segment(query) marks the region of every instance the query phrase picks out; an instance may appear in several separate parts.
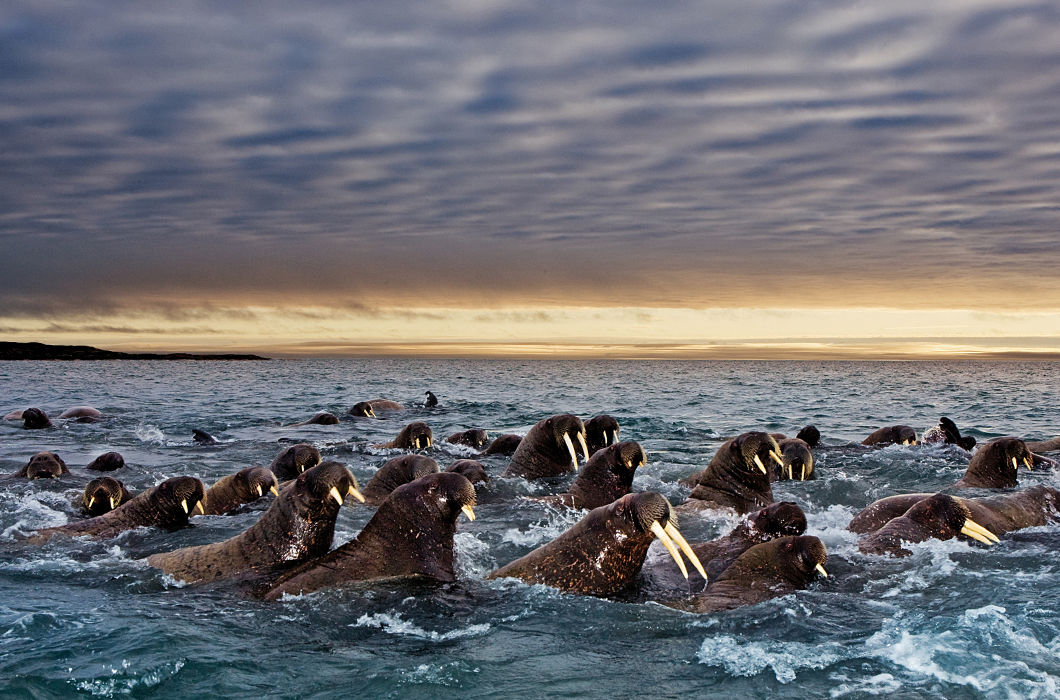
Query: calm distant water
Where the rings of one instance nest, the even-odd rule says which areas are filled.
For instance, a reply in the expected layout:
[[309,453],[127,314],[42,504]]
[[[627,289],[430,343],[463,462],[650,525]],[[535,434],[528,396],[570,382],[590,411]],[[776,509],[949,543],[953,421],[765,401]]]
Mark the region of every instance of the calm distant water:
[[[775,499],[796,501],[808,514],[809,530],[828,547],[831,578],[791,596],[721,614],[699,617],[663,607],[564,594],[546,587],[482,580],[489,571],[560,535],[581,515],[519,499],[519,495],[548,492],[548,485],[497,479],[479,490],[478,520],[457,525],[459,582],[443,586],[389,584],[328,591],[274,604],[240,598],[226,585],[183,587],[142,562],[150,553],[225,539],[252,525],[262,508],[231,517],[197,518],[194,527],[173,534],[144,528],[106,541],[56,540],[43,547],[22,546],[19,534],[78,518],[72,502],[90,476],[82,467],[103,451],[119,450],[130,466],[114,474],[136,491],[181,473],[211,481],[253,464],[268,464],[288,439],[314,442],[327,457],[345,462],[363,484],[391,454],[369,448],[414,420],[428,421],[438,439],[469,427],[520,433],[553,413],[613,414],[622,425],[622,438],[640,441],[650,456],[635,481],[635,490],[657,490],[678,504],[688,492],[676,481],[705,465],[724,438],[749,430],[795,431],[812,422],[832,445],[861,439],[877,427],[904,422],[922,431],[946,414],[979,440],[1002,435],[1042,438],[1060,434],[1060,363],[570,362],[347,360],[247,362],[0,362],[0,411],[39,406],[53,416],[72,405],[91,404],[110,416],[104,423],[27,432],[11,422],[0,426],[0,472],[15,472],[40,449],[58,451],[74,473],[60,482],[0,483],[0,694],[42,697],[68,695],[173,697],[251,696],[480,697],[869,697],[1058,697],[1060,691],[1060,528],[1052,526],[1017,532],[992,549],[951,541],[914,545],[914,556],[899,560],[860,555],[845,525],[867,502],[893,493],[942,489],[962,475],[967,458],[945,447],[891,447],[865,454],[822,453],[817,482],[774,484]],[[356,401],[384,396],[413,405],[430,388],[442,403],[375,421],[344,420],[337,426],[283,427],[325,409],[341,415]],[[685,516],[680,527],[690,540],[710,539],[731,529],[732,519]],[[346,506],[340,515],[335,544],[351,539],[373,512],[366,506]],[[428,452],[443,467],[472,451],[440,442]],[[205,429],[223,442],[206,448],[192,444],[191,429]],[[1057,484],[1055,473],[1021,474],[1022,484]],[[500,475],[507,459],[487,460],[489,473]]]

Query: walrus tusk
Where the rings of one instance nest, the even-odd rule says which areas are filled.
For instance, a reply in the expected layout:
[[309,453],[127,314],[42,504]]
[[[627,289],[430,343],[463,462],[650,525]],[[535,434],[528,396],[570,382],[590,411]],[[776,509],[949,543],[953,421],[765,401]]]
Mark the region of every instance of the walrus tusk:
[[804,463],[802,466],[801,464],[800,475],[800,480],[806,480],[806,467]]
[[753,458],[754,462],[763,473],[768,473],[766,468],[759,457],[756,453]]
[[329,491],[329,495],[341,506],[343,504],[344,500],[335,486],[332,486]]
[[347,495],[353,495],[359,502],[364,503],[366,499],[357,488],[352,485],[350,485],[348,489]]
[[95,496],[91,496],[87,504],[87,509],[91,509],[92,508],[95,501]]
[[471,521],[475,521],[475,515],[473,510],[471,506],[466,504],[461,506],[461,510],[467,517]]
[[663,529],[672,539],[678,546],[701,575],[705,581],[709,579],[700,561],[684,537],[672,523],[668,523]]
[[822,564],[817,564],[815,568],[818,572],[822,574],[825,578],[829,578],[829,575],[825,568],[824,568]]
[[576,453],[571,439],[569,433],[564,433],[563,439],[567,447],[571,457],[572,461],[572,465],[575,470],[579,469],[578,468],[578,463]]
[[584,432],[580,432],[578,435],[579,442],[583,450],[585,464],[589,459],[589,452],[586,441],[586,437]]
[[263,495],[263,491],[261,485],[256,483],[255,487],[259,498]]
[[203,504],[201,500],[196,502],[196,504],[195,508],[200,514],[205,515],[205,510]]
[[665,531],[658,521],[654,521],[651,526],[651,531],[664,546],[677,564],[683,576],[687,579],[688,575],[687,569],[673,541]]
[[185,513],[188,514],[189,512],[188,504],[186,499],[181,500],[181,505]]
[[998,543],[1000,540],[990,531],[981,525],[970,519],[966,519],[965,523],[961,530],[961,533],[981,543],[990,545]]
[[370,406],[367,411],[367,415],[373,418],[377,418],[376,414],[375,414],[373,409]]
[[792,465],[787,465],[788,477],[791,481],[792,480],[794,479],[793,474],[793,469]]
[[431,447],[432,443],[432,439],[429,435],[426,439],[426,447]]
[[112,510],[116,507],[116,501],[115,497],[111,496],[109,499],[111,511]]
[[1023,461],[1025,465],[1028,470],[1033,470],[1032,464],[1034,463],[1024,456]]
[[278,491],[276,487],[277,486],[270,486],[270,492],[277,496],[279,495]]
[[782,467],[784,466],[783,457],[775,451],[771,449],[769,454],[771,459],[773,459],[776,463]]

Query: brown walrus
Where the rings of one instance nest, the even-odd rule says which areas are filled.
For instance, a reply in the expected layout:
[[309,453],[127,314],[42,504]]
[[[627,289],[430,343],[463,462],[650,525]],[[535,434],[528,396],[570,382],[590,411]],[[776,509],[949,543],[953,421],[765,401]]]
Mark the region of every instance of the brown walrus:
[[961,500],[947,494],[937,493],[917,502],[902,515],[892,519],[878,529],[860,538],[857,547],[862,553],[879,555],[908,556],[913,552],[902,547],[903,543],[917,543],[932,539],[946,540],[962,535],[988,545],[999,542],[995,535],[972,518],[968,507]]
[[470,429],[452,434],[445,439],[446,442],[452,444],[460,444],[479,449],[489,442],[487,434],[484,429]]
[[94,471],[112,471],[125,467],[125,461],[123,457],[120,453],[111,451],[101,454],[90,462],[84,469]]
[[619,442],[620,427],[618,421],[612,415],[602,414],[594,417],[585,422],[586,442],[589,456],[606,446]]
[[687,571],[678,547],[698,570],[703,571],[699,561],[677,529],[673,511],[665,497],[653,492],[626,495],[610,504],[596,508],[557,538],[489,574],[487,579],[518,578],[530,584],[543,584],[570,592],[601,596],[613,595],[630,587],[640,570],[649,547],[657,536],[687,578]]
[[201,481],[192,477],[182,476],[165,480],[157,486],[149,488],[124,504],[105,514],[71,524],[41,530],[28,540],[35,543],[43,543],[58,533],[73,536],[87,535],[108,538],[130,529],[146,526],[153,526],[171,530],[187,526],[190,510],[202,508],[201,503],[206,491]]
[[220,515],[233,513],[245,504],[258,500],[267,492],[277,493],[278,477],[270,470],[263,467],[250,467],[222,478],[208,488],[204,501],[204,515]]
[[32,480],[46,478],[58,478],[70,472],[65,463],[55,452],[43,451],[32,456],[25,466],[12,476]]
[[76,422],[83,423],[91,423],[100,421],[103,417],[102,412],[91,406],[76,406],[65,410],[58,417],[62,419],[76,419]]
[[812,451],[808,443],[799,438],[784,438],[777,441],[783,464],[770,463],[770,476],[772,481],[785,480],[812,480],[816,478]]
[[294,426],[317,425],[335,425],[339,423],[338,417],[329,412],[318,412],[308,419],[304,421],[294,424]]
[[583,457],[588,459],[588,450],[585,440],[585,429],[581,419],[571,414],[557,414],[536,423],[520,441],[502,477],[521,477],[529,479],[557,476],[577,470],[578,458],[574,445],[574,439],[580,444]]
[[882,446],[891,444],[908,445],[917,445],[918,441],[915,429],[906,425],[895,425],[881,428],[875,431],[865,438],[861,444],[868,446]]
[[481,482],[489,482],[489,477],[484,466],[479,461],[468,459],[462,459],[454,462],[444,471],[458,473],[464,476],[473,484]]
[[1040,441],[1024,441],[1027,447],[1035,454],[1045,452],[1060,451],[1060,437],[1055,437],[1051,439]]
[[958,488],[974,487],[987,488],[1011,488],[1017,486],[1017,466],[1021,463],[1028,469],[1032,468],[1033,456],[1025,443],[1017,438],[1006,437],[997,439],[982,446],[973,454],[964,476],[953,485]]
[[714,612],[757,603],[804,589],[819,574],[827,577],[825,547],[817,537],[803,535],[783,537],[752,546],[744,552],[700,594],[690,599],[662,601],[664,605],[696,613]]
[[129,501],[133,498],[133,494],[126,488],[122,482],[110,477],[102,477],[91,480],[85,487],[81,502],[82,510],[90,516],[102,515]]
[[924,432],[921,440],[922,444],[952,444],[970,452],[976,444],[976,438],[969,436],[962,436],[956,424],[947,417],[941,417],[938,424]]
[[24,429],[40,429],[53,427],[53,423],[43,410],[34,407],[23,410],[21,416]]
[[321,454],[315,446],[307,443],[300,443],[291,446],[281,451],[269,466],[270,470],[275,474],[278,480],[282,482],[295,478],[304,471],[321,463]]
[[351,494],[363,501],[357,490],[356,480],[346,467],[337,462],[327,461],[309,469],[282,486],[276,498],[255,524],[242,533],[223,542],[183,548],[150,556],[146,562],[174,577],[189,583],[205,582],[284,564],[297,562],[325,554],[332,544],[337,516],[344,501]]
[[631,491],[636,469],[646,463],[646,455],[643,449],[637,442],[626,441],[596,451],[578,473],[568,492],[554,495],[538,497],[533,499],[557,505],[590,510],[611,503]]
[[421,455],[411,454],[394,458],[383,463],[361,491],[369,505],[380,506],[396,488],[432,473],[440,472],[439,466],[434,459]]
[[688,499],[679,508],[684,509],[714,508],[719,509],[730,508],[741,514],[749,513],[774,502],[766,462],[783,463],[776,440],[769,434],[762,432],[747,432],[722,444],[706,468],[694,474],[680,483],[694,487]]
[[432,446],[433,434],[430,428],[426,423],[417,421],[406,425],[391,442],[371,445],[376,448],[399,449],[424,449]]
[[358,417],[366,417],[377,418],[377,416],[374,412],[370,403],[368,402],[357,402],[346,412],[350,415]]
[[457,517],[462,511],[469,519],[474,520],[475,487],[460,474],[444,472],[431,474],[397,488],[354,539],[324,555],[305,562],[278,579],[263,597],[274,600],[286,594],[296,595],[351,582],[394,577],[417,576],[443,581],[454,581],[454,539]]
[[486,449],[483,454],[488,455],[492,455],[496,454],[510,456],[515,452],[523,437],[515,434],[503,434],[495,438]]

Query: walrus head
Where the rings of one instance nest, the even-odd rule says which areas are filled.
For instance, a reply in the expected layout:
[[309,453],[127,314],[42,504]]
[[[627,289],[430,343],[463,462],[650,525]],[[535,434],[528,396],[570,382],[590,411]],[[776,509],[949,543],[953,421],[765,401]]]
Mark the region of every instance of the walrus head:
[[862,441],[862,444],[871,446],[878,445],[898,444],[903,445],[915,445],[919,444],[915,429],[910,426],[904,425],[895,425],[878,429],[872,433]]
[[263,467],[250,467],[235,473],[235,486],[240,497],[248,501],[262,497],[264,493],[270,491],[276,493],[278,485],[277,477],[272,471]]
[[86,470],[101,471],[113,471],[125,466],[125,462],[123,457],[120,453],[111,451],[102,454],[97,457],[85,467]]
[[[154,522],[150,523],[161,527],[173,529],[186,526],[191,513],[194,509],[201,513],[204,509],[202,504],[205,498],[205,487],[199,479],[188,476],[181,476],[165,480],[155,488],[153,495],[148,499],[155,516]],[[138,499],[134,499],[122,507],[132,506]],[[149,490],[140,496],[147,496],[152,492]]]
[[321,463],[303,472],[291,482],[282,487],[278,498],[290,502],[300,517],[306,520],[329,518],[333,522],[346,498],[351,495],[359,501],[364,503],[365,499],[359,490],[356,479],[346,466],[336,461],[329,460]]
[[101,477],[91,480],[86,486],[83,494],[82,503],[85,511],[92,516],[97,516],[111,511],[123,502],[123,498],[128,493],[121,482],[111,477]]
[[821,433],[814,425],[808,425],[803,428],[797,433],[796,438],[803,440],[811,448],[817,447],[820,442]]
[[43,451],[32,456],[25,466],[17,475],[31,480],[49,478],[58,478],[70,472],[65,463],[55,452]]
[[1032,469],[1034,457],[1023,440],[1011,437],[1004,437],[992,441],[983,446],[972,456],[965,474],[957,485],[969,487],[998,488],[1011,488],[1017,486],[1017,472],[1019,465],[1025,466],[1028,470]]
[[545,420],[545,428],[551,435],[555,446],[560,452],[565,451],[570,454],[572,467],[577,470],[578,464],[578,452],[573,444],[577,442],[580,446],[580,452],[586,462],[590,454],[586,441],[585,427],[581,419],[571,414],[557,414]]
[[783,458],[777,441],[769,434],[762,432],[746,432],[729,441],[727,449],[737,458],[737,462],[750,472],[758,471],[764,474],[768,473],[767,465],[772,461],[779,465],[784,466]]
[[52,427],[52,422],[43,410],[34,407],[25,409],[22,413],[23,428],[28,429],[40,429]]
[[269,468],[276,476],[279,481],[283,482],[294,478],[308,469],[321,463],[321,456],[319,450],[313,445],[306,443],[301,443],[291,446],[280,452],[271,464]]
[[758,533],[762,541],[773,539],[784,536],[793,536],[802,535],[806,530],[807,522],[804,512],[793,502],[784,501],[771,504],[751,515],[748,520],[753,530]]
[[632,440],[608,446],[594,452],[571,485],[569,492],[573,498],[571,506],[590,509],[610,503],[631,491],[636,469],[646,463],[646,454],[640,445]]
[[811,480],[815,479],[813,454],[808,444],[800,438],[780,440],[778,444],[782,459],[782,464],[772,467],[771,471],[777,480]]
[[522,435],[510,434],[503,434],[494,439],[486,449],[483,454],[490,455],[496,454],[505,455],[512,455],[516,450],[522,439]]
[[348,414],[359,417],[366,417],[377,418],[371,405],[369,402],[359,402],[355,404],[348,410]]
[[946,494],[939,493],[923,499],[912,506],[902,515],[889,521],[882,527],[860,539],[857,546],[861,552],[868,554],[903,556],[912,555],[911,551],[901,545],[906,542],[917,543],[930,539],[949,540],[961,534],[985,544],[993,544],[999,541],[995,535],[984,527],[972,520],[968,508],[958,499]]
[[366,485],[363,491],[364,496],[371,505],[380,505],[398,487],[430,474],[439,472],[439,467],[434,459],[418,454],[408,454],[388,460],[379,468]]
[[484,466],[478,460],[462,459],[456,461],[446,469],[447,472],[458,473],[462,475],[466,478],[473,484],[480,482],[489,482],[489,477]]
[[756,547],[767,547],[775,544],[775,553],[778,560],[776,570],[791,583],[803,588],[819,574],[827,578],[828,574],[824,566],[827,560],[826,548],[818,537],[802,535],[776,539]]
[[604,414],[593,417],[584,423],[587,447],[590,456],[598,450],[604,447],[618,442],[620,427],[618,421],[612,416]]
[[339,423],[339,419],[333,414],[329,412],[318,412],[305,422],[305,424],[328,425],[334,425]]
[[416,421],[405,426],[388,446],[403,449],[425,449],[431,446],[433,441],[433,433],[429,426],[424,422]]
[[464,431],[453,434],[446,438],[446,442],[453,444],[463,444],[478,449],[485,445],[490,441],[485,430],[481,429],[469,429]]

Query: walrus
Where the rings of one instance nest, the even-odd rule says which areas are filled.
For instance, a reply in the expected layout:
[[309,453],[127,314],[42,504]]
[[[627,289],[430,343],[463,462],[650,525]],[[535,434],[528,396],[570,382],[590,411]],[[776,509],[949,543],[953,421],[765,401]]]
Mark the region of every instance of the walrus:
[[58,478],[70,472],[67,466],[59,455],[49,451],[41,451],[32,456],[24,467],[13,476],[32,480],[46,478]]
[[518,578],[530,584],[543,584],[570,592],[599,596],[613,595],[627,589],[634,581],[643,563],[649,547],[656,537],[662,542],[687,579],[687,570],[678,547],[702,576],[706,576],[701,564],[677,528],[675,515],[667,499],[654,491],[626,495],[608,505],[597,507],[554,540],[489,574],[486,579]]
[[222,542],[184,548],[148,557],[147,563],[186,583],[205,582],[285,564],[300,562],[326,553],[331,548],[337,516],[344,500],[351,495],[363,501],[357,489],[356,480],[347,468],[338,462],[327,461],[305,471],[281,487],[277,496],[255,524],[242,533]]
[[994,440],[979,448],[972,456],[964,476],[953,485],[957,488],[977,487],[984,488],[1011,488],[1017,486],[1017,467],[1020,462],[1028,469],[1032,468],[1033,455],[1021,439],[1008,437]]
[[473,484],[489,481],[489,477],[483,464],[475,460],[467,459],[462,459],[454,462],[444,471],[458,473],[464,476]]
[[380,398],[368,400],[367,402],[371,407],[374,412],[390,412],[401,411],[405,409],[405,406],[401,403],[386,399]]
[[349,415],[360,417],[366,417],[377,418],[377,416],[374,412],[370,403],[368,402],[358,402],[351,407],[348,411]]
[[423,449],[432,446],[433,435],[431,429],[426,423],[417,421],[406,425],[391,442],[371,445],[376,448],[403,449]]
[[476,449],[480,449],[490,441],[485,430],[476,428],[455,433],[445,438],[446,442],[452,444],[462,444]]
[[868,446],[882,446],[891,444],[910,445],[917,445],[918,441],[915,429],[906,425],[895,425],[878,429],[865,438],[861,444]]
[[203,445],[209,445],[218,444],[219,442],[214,436],[200,429],[192,429],[192,436],[193,440],[196,444]]
[[24,410],[18,409],[10,412],[3,417],[3,420],[22,421],[23,411]]
[[1029,450],[1034,453],[1060,451],[1060,437],[1055,437],[1051,439],[1040,441],[1024,441]]
[[113,471],[125,467],[125,461],[122,455],[117,452],[111,451],[99,455],[88,464],[85,469],[91,471]]
[[87,535],[96,537],[109,538],[127,530],[145,526],[152,526],[173,530],[187,526],[190,511],[196,509],[201,510],[205,489],[201,481],[193,477],[182,476],[168,479],[157,486],[148,489],[108,513],[74,523],[41,530],[29,540],[35,543],[43,543],[58,533],[73,536]]
[[804,589],[819,574],[828,577],[824,566],[827,556],[824,545],[818,537],[802,535],[782,537],[752,546],[744,552],[700,594],[690,599],[660,601],[665,605],[692,612],[703,613],[720,611],[757,603]]
[[315,446],[307,443],[300,443],[291,446],[281,451],[269,466],[270,470],[275,474],[278,480],[282,482],[295,478],[301,473],[321,462],[321,454]]
[[338,417],[329,412],[318,412],[308,419],[304,421],[294,424],[294,426],[317,425],[335,425],[339,423]]
[[266,599],[276,599],[286,594],[306,594],[322,588],[351,582],[394,577],[418,576],[446,582],[455,580],[454,565],[454,539],[457,515],[463,512],[470,520],[474,520],[475,490],[473,485],[460,474],[445,472],[431,474],[396,488],[354,539],[324,555],[307,561],[280,577],[264,595]]
[[494,455],[496,454],[508,456],[513,455],[522,439],[522,436],[514,434],[502,434],[493,440],[486,449],[483,454],[488,455]]
[[44,411],[38,408],[26,408],[22,413],[23,429],[41,429],[53,427],[53,423]]
[[947,494],[937,493],[917,502],[902,515],[892,519],[875,531],[865,535],[858,542],[858,548],[862,553],[879,555],[908,556],[913,553],[901,546],[903,542],[918,543],[930,539],[949,540],[959,535],[963,535],[979,542],[989,545],[999,542],[998,537],[973,519],[969,509],[962,501]]
[[[977,498],[956,497],[958,501],[966,506],[973,520],[997,536],[1016,530],[1048,524],[1056,521],[1060,512],[1060,491],[1051,487],[1037,485],[1017,492]],[[847,529],[859,535],[877,531],[892,519],[900,516],[919,502],[934,495],[929,493],[913,493],[893,496],[877,500],[853,517]]]
[[689,497],[681,506],[682,509],[701,508],[730,508],[741,515],[768,505],[774,501],[766,462],[773,461],[779,464],[784,464],[776,440],[765,432],[747,432],[722,444],[705,469],[692,475],[680,483],[693,487]]
[[970,452],[976,444],[976,438],[969,436],[962,436],[959,429],[953,421],[947,417],[941,417],[938,424],[927,430],[922,434],[921,444],[953,444]]
[[771,462],[770,467],[770,477],[772,481],[783,480],[812,480],[816,478],[813,455],[809,444],[799,438],[784,438],[777,441],[783,464],[779,465]]
[[431,408],[438,406],[438,398],[429,390],[425,392],[425,396],[424,407]]
[[129,501],[133,498],[133,494],[126,488],[122,482],[110,477],[106,476],[91,480],[85,487],[81,502],[82,510],[90,516],[102,515]]
[[520,477],[531,479],[555,476],[577,470],[578,458],[573,442],[574,437],[579,442],[584,458],[588,459],[588,450],[585,440],[585,429],[581,419],[571,414],[558,414],[540,421],[532,427],[526,436],[522,438],[502,477]]
[[646,453],[638,442],[628,441],[611,445],[595,452],[581,469],[566,493],[537,497],[533,499],[557,505],[590,510],[610,503],[631,492],[633,479],[637,468],[646,463]]
[[[786,501],[773,503],[743,518],[727,535],[706,542],[690,543],[691,548],[703,565],[709,578],[715,579],[729,567],[737,557],[754,545],[784,536],[802,535],[806,532],[807,522],[804,512],[793,502]],[[669,564],[665,553],[652,545],[642,570],[642,588],[653,597],[668,594],[681,594],[702,589],[707,581],[695,572],[690,572],[687,580],[677,578]]]
[[267,492],[277,493],[278,477],[270,470],[263,467],[250,467],[222,478],[208,488],[205,494],[203,515],[221,515],[233,513],[242,506],[257,500]]
[[613,416],[602,414],[594,417],[585,422],[586,442],[589,456],[604,447],[617,443],[619,439],[620,426],[617,420]]
[[439,466],[434,459],[422,455],[412,454],[394,458],[384,463],[365,486],[362,491],[367,503],[376,506],[381,505],[392,492],[400,486],[432,473],[440,472]]
[[76,422],[83,423],[92,423],[100,421],[103,417],[102,412],[91,406],[76,406],[67,409],[60,413],[59,419],[76,419]]

